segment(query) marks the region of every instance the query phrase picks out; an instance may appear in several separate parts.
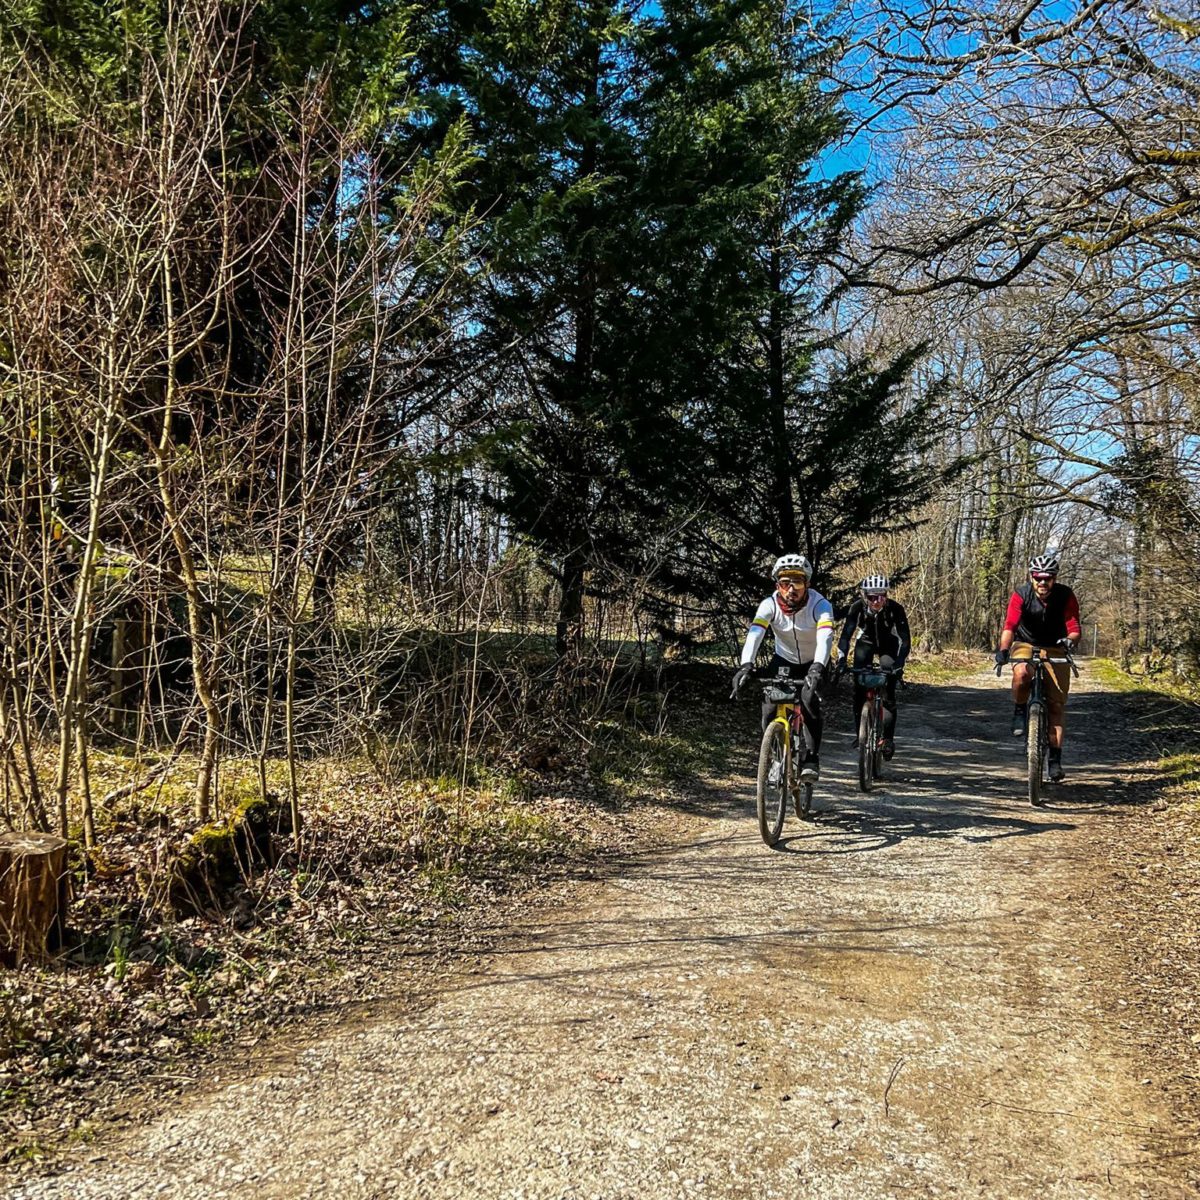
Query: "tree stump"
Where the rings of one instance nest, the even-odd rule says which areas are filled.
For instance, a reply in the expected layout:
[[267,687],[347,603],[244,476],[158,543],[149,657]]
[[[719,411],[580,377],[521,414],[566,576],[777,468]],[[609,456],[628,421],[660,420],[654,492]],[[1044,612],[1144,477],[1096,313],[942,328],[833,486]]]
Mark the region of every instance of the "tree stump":
[[269,801],[257,796],[247,799],[223,821],[204,826],[191,835],[167,875],[167,899],[175,915],[187,917],[208,911],[221,911],[238,887],[246,885],[258,865],[274,865],[277,859],[276,842],[292,834],[290,809],[273,796]]
[[49,949],[58,947],[62,941],[62,924],[67,902],[67,841],[51,834],[9,832],[0,834],[0,960],[4,965],[15,966],[27,960],[44,958]]

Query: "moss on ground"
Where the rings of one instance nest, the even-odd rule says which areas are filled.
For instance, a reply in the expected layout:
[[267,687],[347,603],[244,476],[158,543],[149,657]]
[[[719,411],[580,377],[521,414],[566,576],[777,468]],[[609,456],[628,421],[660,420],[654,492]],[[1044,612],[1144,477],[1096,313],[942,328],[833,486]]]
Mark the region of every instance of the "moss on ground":
[[1200,753],[1188,752],[1168,756],[1161,760],[1160,765],[1169,777],[1173,788],[1179,796],[1200,805]]
[[1148,675],[1123,670],[1116,660],[1100,657],[1087,660],[1089,670],[1096,680],[1110,690],[1125,693],[1141,693],[1158,695],[1193,704],[1200,704],[1200,693],[1195,684],[1165,672],[1158,672]]
[[951,650],[936,654],[914,654],[905,665],[905,676],[909,681],[924,683],[939,683],[952,681],[967,673],[977,672],[988,665],[989,657],[982,651]]

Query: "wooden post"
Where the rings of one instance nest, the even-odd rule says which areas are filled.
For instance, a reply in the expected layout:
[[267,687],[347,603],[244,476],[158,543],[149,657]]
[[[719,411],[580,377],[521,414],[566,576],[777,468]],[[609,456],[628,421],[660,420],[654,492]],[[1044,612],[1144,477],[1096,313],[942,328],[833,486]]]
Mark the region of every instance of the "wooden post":
[[62,939],[62,925],[67,899],[67,840],[51,834],[7,832],[0,835],[0,962],[13,967],[29,959],[43,959],[51,947],[57,948]]

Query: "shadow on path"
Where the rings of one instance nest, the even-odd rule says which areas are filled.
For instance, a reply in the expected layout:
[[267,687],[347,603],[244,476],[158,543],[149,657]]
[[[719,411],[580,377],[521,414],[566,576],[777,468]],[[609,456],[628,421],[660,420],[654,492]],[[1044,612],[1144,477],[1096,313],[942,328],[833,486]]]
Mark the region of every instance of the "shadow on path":
[[[1008,689],[926,684],[902,696],[896,758],[886,765],[882,782],[870,794],[858,790],[856,758],[847,744],[848,705],[838,704],[826,726],[821,782],[815,794],[813,820],[801,827],[790,821],[777,849],[785,852],[836,855],[885,850],[911,838],[954,839],[979,843],[1076,829],[1067,817],[1103,813],[1120,820],[1121,811],[1148,803],[1164,783],[1155,766],[1137,761],[1137,749],[1116,732],[1127,718],[1120,697],[1101,692],[1076,692],[1071,698],[1067,722],[1066,781],[1045,786],[1042,805],[1030,807],[1025,796],[1025,742],[1009,735],[1010,703]],[[743,802],[753,810],[752,794]]]

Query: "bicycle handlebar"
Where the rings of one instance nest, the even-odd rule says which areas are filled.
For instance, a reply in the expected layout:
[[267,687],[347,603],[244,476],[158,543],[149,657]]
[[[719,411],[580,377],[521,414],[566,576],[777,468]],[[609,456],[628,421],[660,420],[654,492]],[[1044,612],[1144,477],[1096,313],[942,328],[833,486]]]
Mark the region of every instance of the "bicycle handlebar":
[[908,683],[904,676],[904,666],[898,667],[885,668],[881,666],[873,667],[838,667],[838,677],[847,673],[856,676],[867,674],[882,674],[889,677],[895,677],[902,689],[907,689]]
[[806,685],[806,676],[794,676],[786,674],[776,674],[778,675],[764,677],[757,679],[764,692],[769,689],[790,690],[799,695]]
[[[1062,657],[1051,657],[1039,655],[1028,658],[1009,659],[1007,665],[1013,666],[1025,663],[1031,665],[1035,661],[1050,664],[1069,664],[1074,677],[1079,678],[1079,670],[1075,659],[1069,650],[1061,648]],[[995,665],[995,673],[998,678],[1001,674],[1005,664],[1000,663]]]
[[[806,680],[804,676],[796,676],[779,674],[777,675],[763,677],[751,675],[747,676],[747,680],[753,678],[764,690],[769,687],[791,687],[798,695],[805,685]],[[735,684],[730,696],[730,700],[736,700],[742,687]]]

